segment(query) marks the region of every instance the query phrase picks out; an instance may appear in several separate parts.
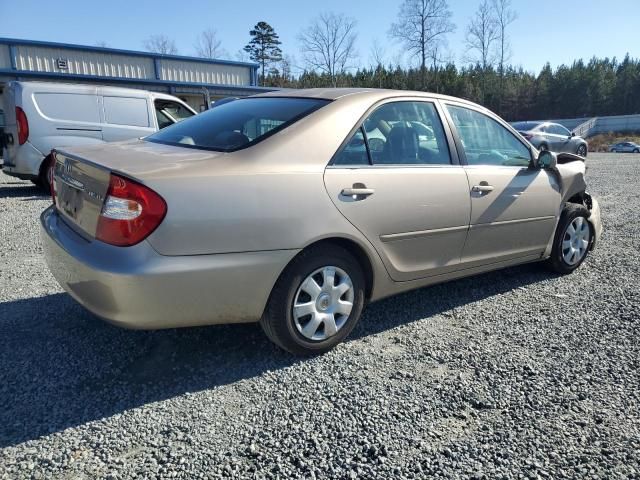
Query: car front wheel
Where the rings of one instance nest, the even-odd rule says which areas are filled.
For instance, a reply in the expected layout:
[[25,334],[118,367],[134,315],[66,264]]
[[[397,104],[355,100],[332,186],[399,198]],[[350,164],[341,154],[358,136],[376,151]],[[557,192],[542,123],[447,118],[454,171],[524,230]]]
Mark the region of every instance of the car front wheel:
[[588,219],[590,214],[587,208],[582,205],[572,204],[566,204],[561,215],[555,234],[551,255],[547,262],[548,266],[553,270],[562,274],[567,274],[572,272],[580,266],[585,259],[591,246],[593,235],[592,229]]
[[365,297],[365,282],[361,267],[356,259],[344,248],[332,245],[321,245],[304,251],[296,257],[284,271],[276,283],[260,323],[267,336],[275,343],[291,353],[302,355],[311,355],[323,353],[331,349],[347,337],[358,321],[364,305]]
[[577,154],[580,156],[585,157],[587,156],[587,149],[586,145],[580,145],[577,150]]

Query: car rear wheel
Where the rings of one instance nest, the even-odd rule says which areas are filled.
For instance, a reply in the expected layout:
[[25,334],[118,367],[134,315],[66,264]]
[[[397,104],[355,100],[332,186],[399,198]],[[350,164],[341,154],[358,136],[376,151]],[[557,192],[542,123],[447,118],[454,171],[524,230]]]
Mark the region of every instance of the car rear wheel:
[[580,266],[585,259],[591,246],[593,235],[592,229],[588,220],[589,212],[587,208],[582,205],[572,204],[566,204],[559,221],[554,239],[551,255],[547,262],[549,267],[556,272],[563,274],[567,274],[572,272]]
[[585,157],[587,156],[587,149],[586,145],[582,144],[584,145],[580,145],[577,150],[577,154],[580,156]]
[[267,336],[275,343],[291,353],[302,355],[311,355],[323,353],[331,349],[347,337],[358,321],[364,305],[365,293],[365,280],[359,263],[348,251],[340,247],[331,245],[323,245],[304,251],[294,259],[281,275],[274,288],[260,323]]
[[51,165],[51,156],[47,156],[42,162],[39,170],[39,174],[37,180],[33,182],[42,189],[46,193],[50,193],[50,188],[49,169]]

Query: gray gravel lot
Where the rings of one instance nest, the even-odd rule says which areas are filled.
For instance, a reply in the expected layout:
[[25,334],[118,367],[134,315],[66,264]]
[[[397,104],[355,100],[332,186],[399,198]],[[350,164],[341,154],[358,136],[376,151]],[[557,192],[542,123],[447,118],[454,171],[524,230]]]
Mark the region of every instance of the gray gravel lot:
[[601,201],[605,231],[601,245],[575,274],[561,278],[536,265],[518,267],[416,291],[371,305],[348,341],[323,357],[300,360],[273,347],[255,324],[151,332],[125,331],[100,322],[61,291],[44,265],[38,239],[38,214],[50,203],[31,184],[0,175],[0,479],[41,478],[482,478],[640,478],[640,156],[593,154],[589,159],[589,188]]

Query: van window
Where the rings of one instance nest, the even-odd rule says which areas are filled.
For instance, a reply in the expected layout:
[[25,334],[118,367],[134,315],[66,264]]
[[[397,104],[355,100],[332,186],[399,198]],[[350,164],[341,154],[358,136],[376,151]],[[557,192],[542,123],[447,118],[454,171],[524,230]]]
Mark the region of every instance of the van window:
[[150,126],[146,99],[142,98],[105,96],[104,99],[105,122],[110,124],[146,127]]
[[159,129],[161,129],[195,115],[193,113],[182,105],[176,102],[165,100],[155,100],[155,108]]
[[61,93],[35,93],[34,98],[36,105],[43,115],[52,119],[67,121],[95,123],[100,123],[98,103],[98,96],[89,94]]

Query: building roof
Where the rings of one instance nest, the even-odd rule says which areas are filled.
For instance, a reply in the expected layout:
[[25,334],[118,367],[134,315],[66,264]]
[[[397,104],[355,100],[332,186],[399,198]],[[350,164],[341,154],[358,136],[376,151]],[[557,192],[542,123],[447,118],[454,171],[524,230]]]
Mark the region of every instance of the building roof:
[[205,88],[217,94],[224,92],[233,95],[245,95],[274,90],[258,86],[258,64],[254,63],[176,55],[168,55],[149,52],[52,42],[0,37],[0,81],[15,80],[36,80],[115,84],[135,88],[188,89],[201,91]]

